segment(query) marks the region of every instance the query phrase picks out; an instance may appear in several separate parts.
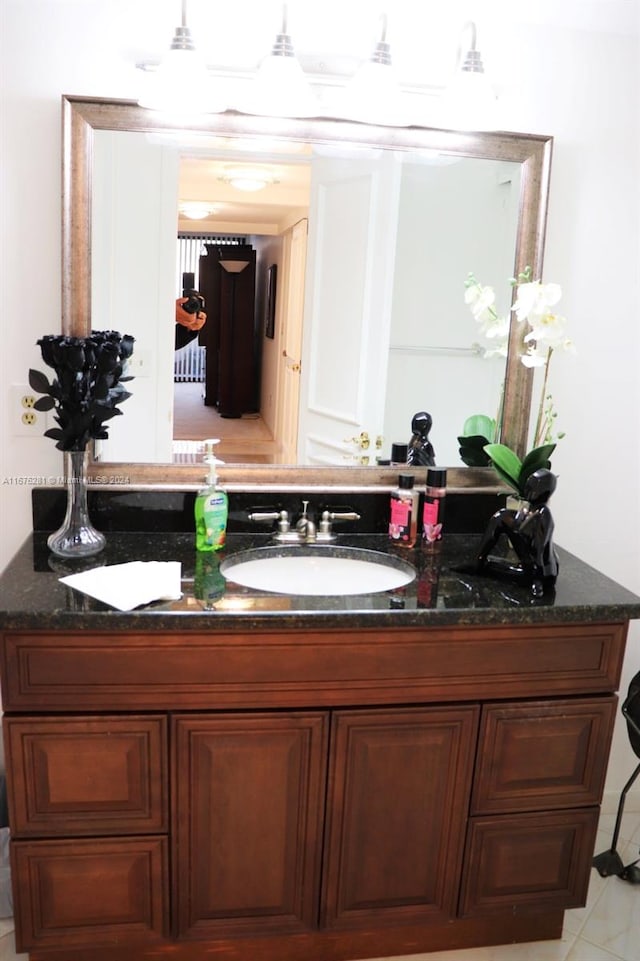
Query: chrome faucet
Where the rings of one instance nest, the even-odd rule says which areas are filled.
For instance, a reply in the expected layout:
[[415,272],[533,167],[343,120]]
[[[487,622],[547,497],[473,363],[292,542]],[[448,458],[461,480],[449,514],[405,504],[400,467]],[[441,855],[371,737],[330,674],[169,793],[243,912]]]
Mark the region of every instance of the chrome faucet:
[[301,541],[305,543],[314,543],[317,537],[315,521],[307,514],[309,501],[307,500],[303,502],[303,511],[296,525],[296,531],[299,533]]
[[334,542],[337,538],[332,529],[332,522],[337,521],[355,521],[360,519],[360,515],[353,511],[339,512],[331,512],[324,509],[318,528],[313,517],[308,514],[309,500],[302,500],[302,513],[292,530],[289,515],[286,510],[266,512],[255,512],[247,514],[250,521],[277,521],[277,529],[274,535],[274,540],[279,543],[327,543]]

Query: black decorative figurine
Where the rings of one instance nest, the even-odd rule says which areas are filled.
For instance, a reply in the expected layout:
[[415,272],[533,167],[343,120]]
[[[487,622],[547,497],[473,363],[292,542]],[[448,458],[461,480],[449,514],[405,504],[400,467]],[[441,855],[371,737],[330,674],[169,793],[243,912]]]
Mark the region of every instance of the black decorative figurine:
[[[503,508],[497,511],[490,520],[482,540],[477,558],[476,573],[511,577],[529,584],[532,597],[536,598],[552,591],[558,574],[559,564],[552,537],[554,528],[553,518],[547,503],[556,488],[556,476],[549,470],[542,468],[532,473],[524,484],[524,496],[530,505],[518,510]],[[518,563],[512,563],[508,558],[488,556],[502,535],[507,538],[518,558]]]
[[411,424],[412,436],[408,444],[407,463],[414,466],[435,466],[435,451],[429,440],[429,435],[432,425],[432,416],[428,413],[424,411],[414,414]]

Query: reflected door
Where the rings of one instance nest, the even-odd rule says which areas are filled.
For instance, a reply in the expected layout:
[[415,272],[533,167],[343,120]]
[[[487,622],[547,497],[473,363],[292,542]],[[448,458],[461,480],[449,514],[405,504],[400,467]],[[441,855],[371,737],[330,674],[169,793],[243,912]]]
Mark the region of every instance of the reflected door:
[[394,269],[401,165],[398,155],[390,151],[359,159],[315,157],[313,163],[309,234],[298,447],[299,461],[309,464],[343,464],[351,462],[357,457],[351,438],[365,430],[372,435],[382,432]]
[[276,436],[281,437],[281,458],[283,463],[297,463],[298,412],[299,406],[302,340],[302,327],[303,323],[308,220],[304,219],[295,224],[285,241],[288,254],[284,259],[287,269],[283,279],[284,303],[282,312],[283,334],[282,362],[279,368],[277,391],[277,421]]

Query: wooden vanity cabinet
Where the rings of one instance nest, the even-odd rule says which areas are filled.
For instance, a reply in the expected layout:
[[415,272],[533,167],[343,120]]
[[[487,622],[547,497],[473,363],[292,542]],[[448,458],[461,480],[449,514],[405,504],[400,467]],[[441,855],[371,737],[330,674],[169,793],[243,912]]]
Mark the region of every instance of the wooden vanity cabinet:
[[447,921],[455,916],[479,713],[478,705],[337,712],[333,714],[321,926],[332,929],[364,928],[382,923]]
[[327,758],[328,714],[324,713],[259,713],[213,716],[176,716],[173,721],[176,846],[176,924],[178,937],[212,939],[241,934],[292,933],[316,927],[317,918]]
[[2,669],[17,947],[36,961],[204,961],[214,953],[227,961],[337,961],[560,937],[564,910],[585,901],[616,704],[627,624],[288,632],[171,634],[7,632],[3,637]]

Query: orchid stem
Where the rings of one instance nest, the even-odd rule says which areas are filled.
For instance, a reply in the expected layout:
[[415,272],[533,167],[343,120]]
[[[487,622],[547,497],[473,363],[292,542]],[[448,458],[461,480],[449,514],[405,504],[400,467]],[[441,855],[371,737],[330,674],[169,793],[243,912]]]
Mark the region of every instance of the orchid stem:
[[539,408],[534,439],[534,448],[542,445],[542,439],[540,435],[544,425],[546,431],[545,402],[549,368],[551,357],[553,350],[549,348],[547,358]]

